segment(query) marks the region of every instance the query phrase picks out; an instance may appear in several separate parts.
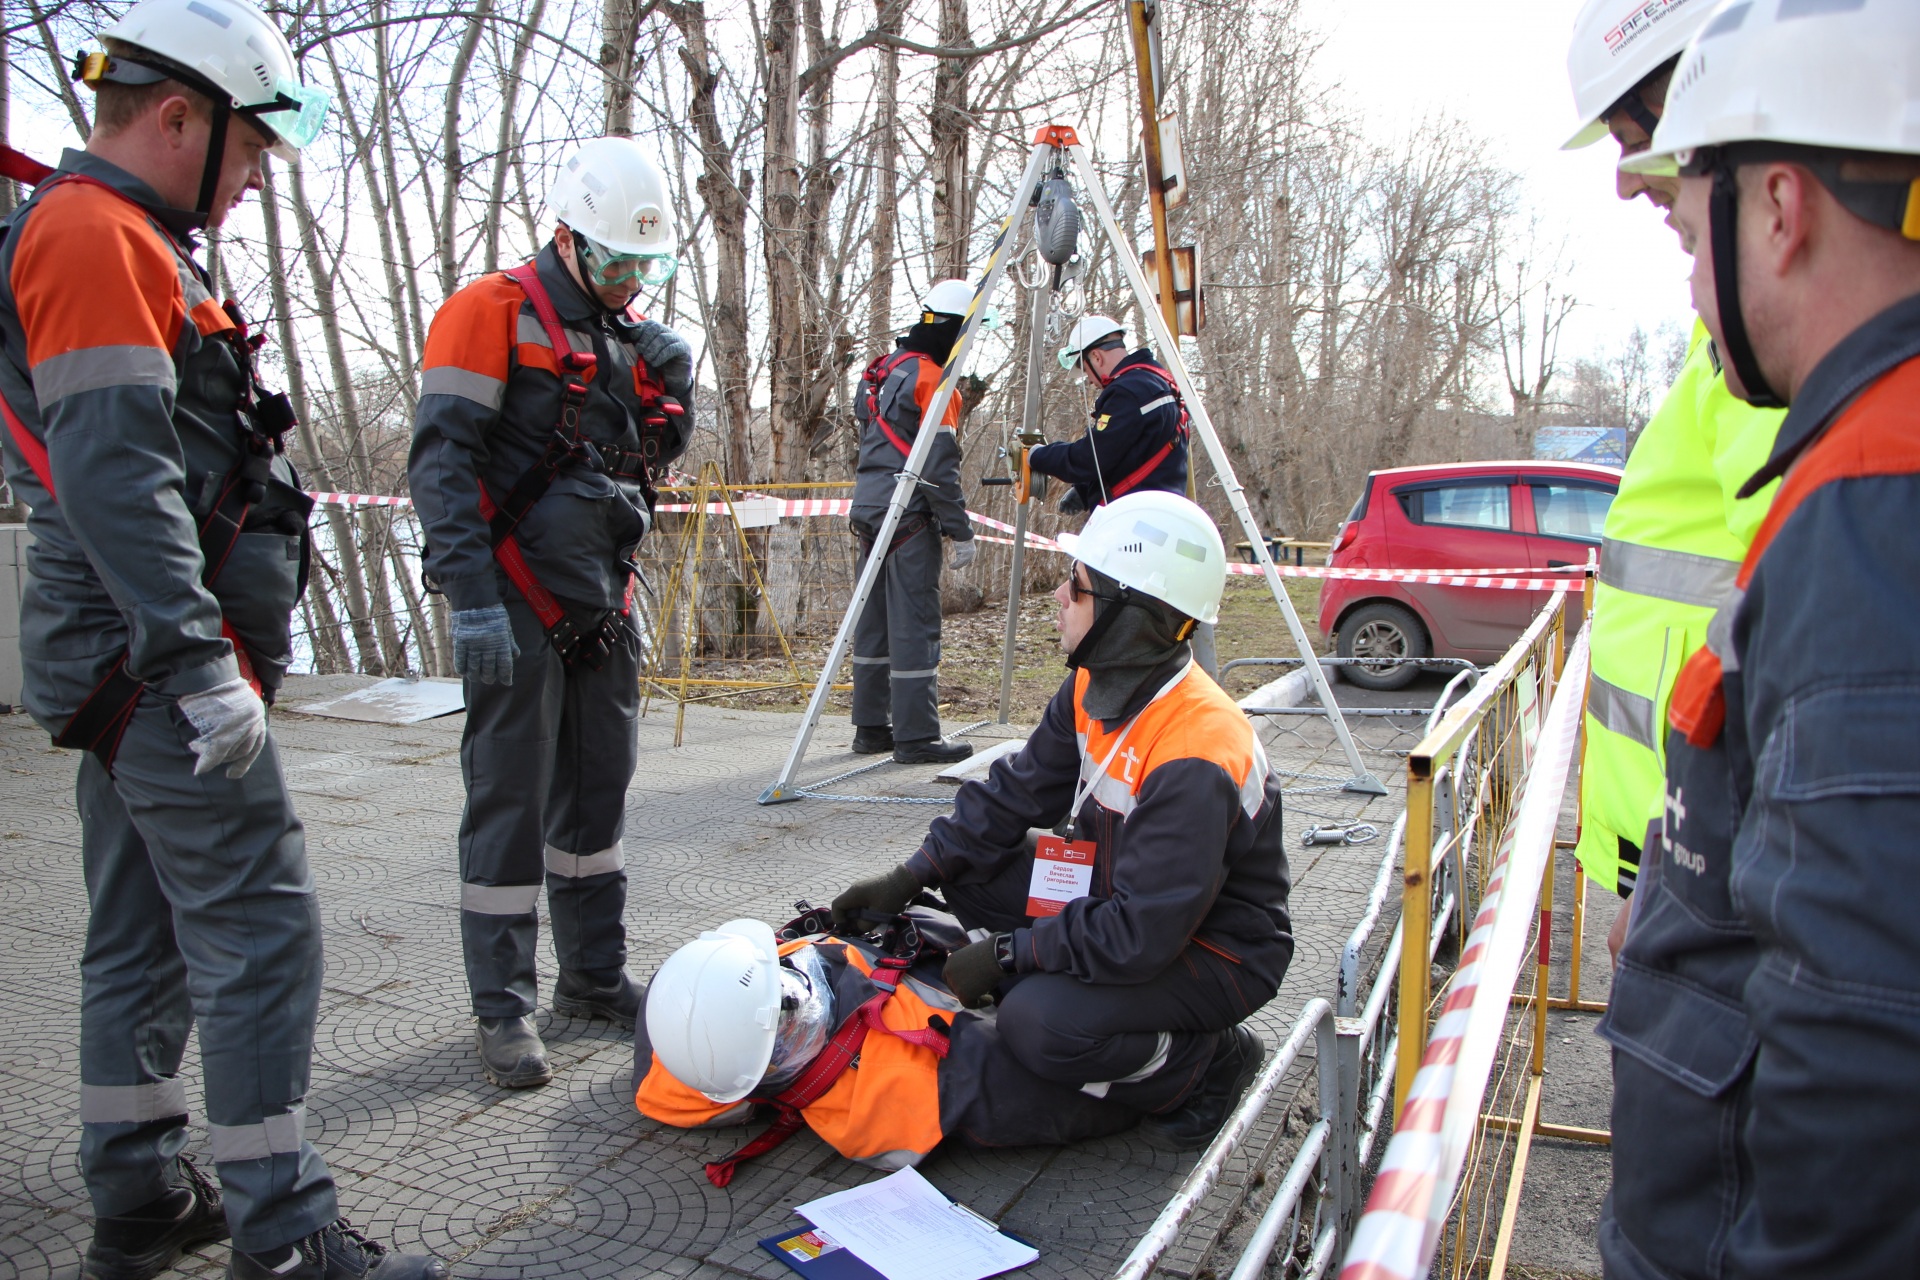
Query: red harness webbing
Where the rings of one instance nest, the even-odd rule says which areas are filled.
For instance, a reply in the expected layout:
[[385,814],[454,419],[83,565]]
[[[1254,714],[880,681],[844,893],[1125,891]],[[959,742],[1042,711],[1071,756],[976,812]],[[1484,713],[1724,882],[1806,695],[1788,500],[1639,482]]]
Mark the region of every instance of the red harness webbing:
[[894,370],[906,360],[920,354],[909,350],[899,350],[872,361],[863,374],[870,420],[877,424],[890,443],[905,457],[911,454],[911,445],[903,440],[887,421],[881,412],[878,399],[880,391]]
[[902,1030],[886,1027],[880,1013],[893,994],[909,962],[892,958],[882,958],[867,977],[881,989],[858,1008],[835,1033],[824,1050],[788,1088],[772,1099],[749,1099],[772,1104],[778,1112],[772,1125],[733,1155],[705,1166],[706,1177],[716,1188],[726,1188],[732,1180],[738,1165],[776,1149],[803,1126],[802,1111],[825,1095],[857,1059],[869,1032],[875,1030],[929,1049],[943,1059],[948,1051],[948,1039],[934,1029]]
[[1109,500],[1121,497],[1135,488],[1153,473],[1171,454],[1176,444],[1185,441],[1189,434],[1189,416],[1177,383],[1156,365],[1135,365],[1122,372],[1138,370],[1148,373],[1159,379],[1173,396],[1179,412],[1175,438],[1169,440],[1145,463],[1108,490]]

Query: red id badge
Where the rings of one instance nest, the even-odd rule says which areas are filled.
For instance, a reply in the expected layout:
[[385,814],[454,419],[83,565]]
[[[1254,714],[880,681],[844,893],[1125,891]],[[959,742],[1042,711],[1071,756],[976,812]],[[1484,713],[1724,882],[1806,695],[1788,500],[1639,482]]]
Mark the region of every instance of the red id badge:
[[1068,902],[1089,895],[1097,845],[1091,841],[1068,842],[1054,834],[1038,838],[1026,910],[1029,917],[1036,918],[1059,915]]

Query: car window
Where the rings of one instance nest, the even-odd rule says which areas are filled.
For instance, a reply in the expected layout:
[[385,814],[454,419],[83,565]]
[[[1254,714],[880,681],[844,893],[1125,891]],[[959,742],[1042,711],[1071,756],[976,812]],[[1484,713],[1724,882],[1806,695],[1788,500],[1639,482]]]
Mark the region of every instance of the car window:
[[1612,490],[1584,486],[1535,483],[1532,487],[1536,526],[1541,535],[1582,540],[1597,543],[1601,540],[1605,519],[1615,494]]
[[1508,485],[1504,483],[1493,484],[1451,485],[1423,489],[1407,495],[1409,517],[1420,523],[1495,530],[1510,530],[1512,526]]

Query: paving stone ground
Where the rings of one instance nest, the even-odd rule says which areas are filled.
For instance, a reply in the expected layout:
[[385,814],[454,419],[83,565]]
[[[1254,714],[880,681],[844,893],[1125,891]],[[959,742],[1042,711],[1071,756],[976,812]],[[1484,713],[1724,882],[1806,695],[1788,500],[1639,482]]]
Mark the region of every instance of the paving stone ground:
[[[458,715],[402,729],[299,715],[298,707],[367,683],[363,677],[294,677],[273,720],[288,782],[303,820],[325,923],[326,971],[308,1107],[309,1131],[335,1171],[345,1212],[374,1238],[440,1252],[462,1277],[782,1277],[788,1272],[754,1247],[757,1240],[794,1223],[793,1205],[876,1176],[803,1133],[717,1191],[701,1175],[702,1162],[732,1150],[750,1130],[691,1135],[647,1122],[632,1109],[630,1037],[603,1024],[538,1015],[557,1073],[547,1088],[514,1093],[489,1086],[476,1067],[460,957],[454,841],[461,808]],[[765,808],[754,802],[786,754],[797,716],[692,707],[682,747],[674,748],[672,707],[644,718],[626,842],[632,970],[641,979],[696,931],[736,915],[786,920],[796,898],[824,901],[852,879],[911,853],[938,806],[819,800]],[[86,915],[72,787],[76,756],[53,748],[25,715],[0,716],[0,1099],[0,1277],[73,1277],[92,1224],[76,1161],[79,965]],[[1303,775],[1286,814],[1298,949],[1283,991],[1252,1024],[1278,1044],[1305,1000],[1332,993],[1340,947],[1363,908],[1394,813],[1412,721],[1355,721],[1370,766],[1395,792],[1374,801],[1312,783],[1344,772],[1324,725],[1264,721],[1275,767]],[[939,1150],[921,1168],[939,1188],[1041,1246],[1034,1277],[1107,1275],[1158,1213],[1192,1165],[1124,1135],[1067,1149]],[[1285,1089],[1248,1154],[1238,1159],[1163,1271],[1192,1275],[1258,1164],[1284,1148]],[[940,797],[952,792],[926,768],[888,765],[833,785],[834,794]],[[845,719],[826,721],[801,776],[821,779],[856,766]],[[1372,845],[1301,849],[1298,836],[1314,822],[1365,816],[1382,834]],[[176,1276],[220,1275],[227,1251],[216,1245],[189,1259]],[[197,1126],[200,1107],[197,1058],[190,1047],[185,1073]]]

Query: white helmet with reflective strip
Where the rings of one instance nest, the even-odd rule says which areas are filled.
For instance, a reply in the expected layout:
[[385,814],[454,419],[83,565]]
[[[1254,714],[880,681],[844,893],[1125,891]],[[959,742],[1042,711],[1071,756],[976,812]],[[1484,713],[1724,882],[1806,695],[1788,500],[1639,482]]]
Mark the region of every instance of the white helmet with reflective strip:
[[100,35],[156,56],[152,65],[132,55],[88,54],[80,57],[76,77],[84,82],[152,83],[155,77],[116,64],[128,62],[205,91],[211,88],[229,99],[235,112],[273,135],[273,152],[288,161],[320,134],[333,97],[324,90],[302,84],[290,44],[279,28],[248,0],[142,0]]
[[1920,154],[1920,8],[1908,0],[1723,0],[1684,54],[1669,89],[1665,113],[1650,148],[1621,162],[1625,172],[1676,173],[1699,149],[1739,142],[1775,142],[1822,148]]
[[1216,525],[1203,509],[1180,494],[1152,490],[1131,492],[1097,508],[1078,535],[1062,534],[1057,540],[1074,559],[1126,586],[1159,600],[1201,623],[1215,623],[1226,577],[1225,546]]
[[1124,344],[1125,328],[1119,321],[1107,316],[1093,315],[1081,318],[1070,330],[1065,343],[1057,355],[1062,369],[1072,369],[1086,349],[1096,346],[1109,337],[1119,336]]
[[673,1077],[717,1103],[734,1103],[748,1096],[767,1071],[774,1050],[781,1008],[778,950],[772,927],[761,921],[736,918],[676,950],[661,967],[648,988],[645,1019],[653,1054]]
[[621,256],[673,258],[678,245],[669,188],[664,174],[641,144],[628,137],[610,136],[587,141],[569,155],[548,193],[547,203],[554,217],[601,247]]
[[1562,147],[1569,150],[1585,147],[1609,135],[1605,117],[1612,107],[1661,65],[1678,56],[1715,7],[1716,0],[1587,0],[1576,20],[1566,63],[1582,125]]

